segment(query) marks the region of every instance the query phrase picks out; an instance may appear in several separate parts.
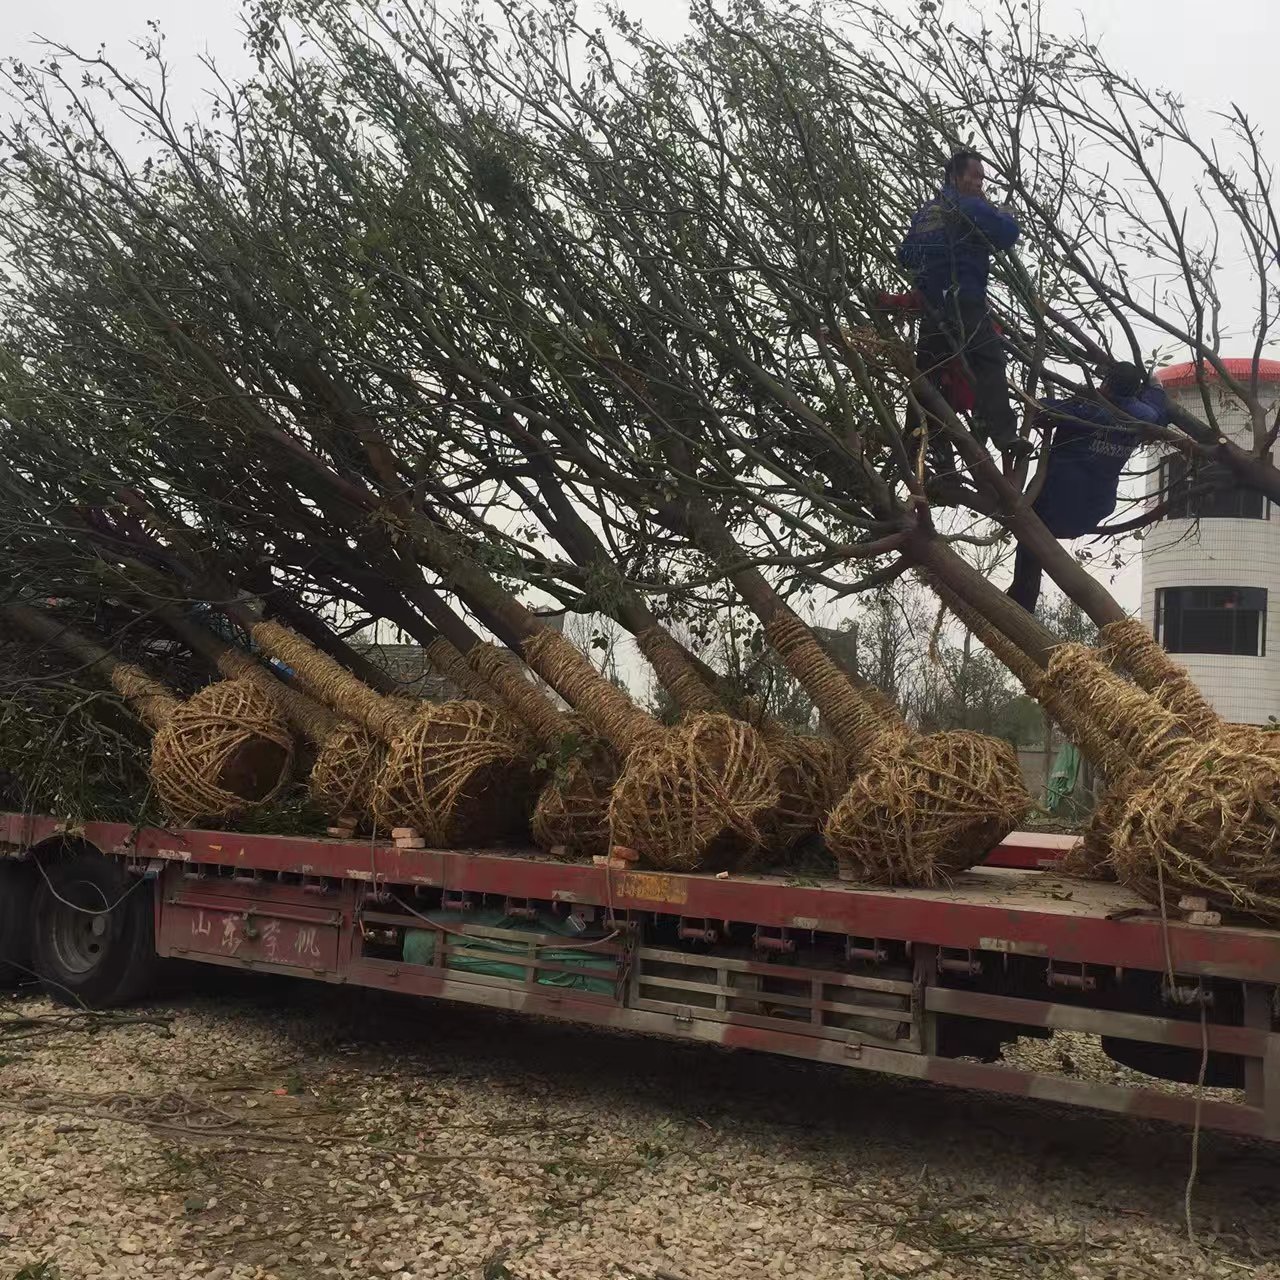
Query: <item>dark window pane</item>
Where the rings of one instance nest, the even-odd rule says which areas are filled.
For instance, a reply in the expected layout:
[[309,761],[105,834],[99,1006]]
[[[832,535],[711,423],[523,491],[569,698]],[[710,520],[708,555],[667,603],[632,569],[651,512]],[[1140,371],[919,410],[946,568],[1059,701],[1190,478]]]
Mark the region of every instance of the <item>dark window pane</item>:
[[1162,498],[1169,503],[1166,519],[1196,519],[1229,518],[1264,519],[1268,516],[1265,496],[1258,491],[1241,486],[1224,466],[1202,462],[1190,464],[1184,455],[1174,454],[1162,460],[1160,474]]
[[1156,594],[1156,637],[1169,652],[1261,656],[1265,654],[1265,627],[1268,592],[1263,588],[1213,587],[1209,588],[1174,588],[1158,590]]

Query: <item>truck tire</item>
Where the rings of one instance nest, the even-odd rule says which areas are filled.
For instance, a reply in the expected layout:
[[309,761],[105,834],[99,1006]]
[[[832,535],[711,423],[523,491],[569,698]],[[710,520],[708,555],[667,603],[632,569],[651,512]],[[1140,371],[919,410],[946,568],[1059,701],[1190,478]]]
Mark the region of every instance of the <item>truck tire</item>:
[[32,906],[37,873],[33,863],[0,859],[0,988],[13,986],[31,976],[31,940]]
[[154,942],[153,891],[150,883],[127,874],[119,863],[94,853],[75,853],[44,865],[36,889],[32,917],[32,966],[49,996],[63,1003],[99,1008],[118,1006],[139,998],[152,982],[157,966]]

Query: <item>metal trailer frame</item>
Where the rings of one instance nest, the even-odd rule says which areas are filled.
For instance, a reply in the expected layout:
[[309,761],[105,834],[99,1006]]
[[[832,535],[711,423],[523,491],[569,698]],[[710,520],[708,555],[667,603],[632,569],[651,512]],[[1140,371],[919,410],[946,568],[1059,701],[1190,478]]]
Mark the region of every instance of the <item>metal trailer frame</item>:
[[[1013,836],[987,864],[938,889],[889,889],[752,874],[721,876],[562,863],[530,851],[398,849],[381,842],[154,828],[91,822],[71,828],[51,818],[0,814],[0,856],[39,856],[69,844],[123,859],[130,870],[153,878],[156,950],[160,956],[369,987],[896,1074],[922,1080],[1280,1139],[1280,932],[1251,927],[1194,925],[1168,919],[1118,885],[1061,879],[1022,867],[1043,866],[1072,842],[1063,838]],[[1238,1103],[1165,1090],[1087,1082],[939,1053],[939,1029],[968,1019],[1007,1032],[1070,1030],[1243,1059],[1244,1090]],[[1198,1012],[1182,1018],[1117,1006],[1122,975],[1135,974],[1187,995]],[[570,972],[542,952],[583,946],[602,958],[609,994],[548,984],[548,976]],[[463,913],[488,903],[531,921],[528,931],[430,923],[424,913],[442,907]],[[465,972],[452,963],[460,946],[482,949],[499,940],[521,979]],[[585,944],[537,930],[539,909],[594,921],[603,937]],[[430,964],[408,964],[397,949],[406,929],[435,930]],[[1013,995],[973,989],[974,977],[1005,967],[1025,979]],[[1218,1021],[1210,989],[1234,993],[1226,1020]],[[1026,976],[1043,989],[1043,998],[1028,998]]]

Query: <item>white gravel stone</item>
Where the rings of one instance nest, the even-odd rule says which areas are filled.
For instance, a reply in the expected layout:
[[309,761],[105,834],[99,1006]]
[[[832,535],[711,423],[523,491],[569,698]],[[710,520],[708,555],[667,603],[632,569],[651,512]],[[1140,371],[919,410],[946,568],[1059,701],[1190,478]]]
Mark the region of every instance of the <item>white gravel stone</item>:
[[[1192,1244],[1181,1214],[1192,1137],[1180,1130],[755,1056],[575,1029],[443,1005],[392,1004],[314,986],[247,986],[236,994],[181,997],[129,1015],[172,1019],[170,1025],[124,1024],[16,1040],[0,1066],[0,1280],[43,1262],[59,1267],[61,1280],[165,1276],[188,1280],[422,1280],[747,1280],[997,1280],[1019,1277],[1095,1280],[1280,1277],[1280,1228],[1271,1205],[1280,1156],[1269,1148],[1203,1134]],[[1094,1079],[1151,1082],[1114,1066],[1086,1036],[1015,1045],[1009,1057],[1035,1069]],[[0,1018],[46,1016],[55,1007],[32,997],[0,1005]]]

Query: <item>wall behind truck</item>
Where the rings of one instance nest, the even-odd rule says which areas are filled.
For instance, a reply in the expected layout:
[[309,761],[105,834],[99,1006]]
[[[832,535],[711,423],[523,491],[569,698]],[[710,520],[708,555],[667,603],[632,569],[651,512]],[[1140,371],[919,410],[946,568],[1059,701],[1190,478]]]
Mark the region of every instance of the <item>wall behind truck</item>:
[[[1160,634],[1156,593],[1181,588],[1257,588],[1266,592],[1265,633],[1259,655],[1183,652],[1175,653],[1217,712],[1231,722],[1265,724],[1271,714],[1280,717],[1280,513],[1264,498],[1261,503],[1262,518],[1209,517],[1164,519],[1148,531],[1142,547],[1142,621],[1153,634]],[[1243,405],[1223,390],[1214,377],[1210,392],[1223,432],[1245,447],[1252,447],[1251,426]],[[1192,365],[1183,364],[1161,370],[1159,377],[1171,397],[1202,418],[1205,410]],[[1280,362],[1264,361],[1260,367],[1260,392],[1264,405],[1280,403]],[[1160,454],[1146,456],[1146,491],[1153,501],[1161,485]],[[1233,377],[1249,378],[1250,360],[1228,361]]]

